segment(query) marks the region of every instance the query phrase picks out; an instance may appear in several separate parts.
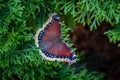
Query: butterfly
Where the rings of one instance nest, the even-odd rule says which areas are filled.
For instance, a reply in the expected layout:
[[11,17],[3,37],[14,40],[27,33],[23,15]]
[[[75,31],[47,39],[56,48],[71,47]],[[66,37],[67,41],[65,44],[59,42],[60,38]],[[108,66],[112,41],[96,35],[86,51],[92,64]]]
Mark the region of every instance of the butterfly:
[[53,13],[49,15],[49,19],[43,24],[42,28],[41,28],[36,31],[35,38],[34,38],[36,46],[38,47],[42,47],[39,51],[40,55],[45,59],[50,61],[54,61],[65,62],[72,63],[76,62],[76,58],[75,54],[71,48],[62,40],[61,35],[61,21],[59,15],[57,13]]

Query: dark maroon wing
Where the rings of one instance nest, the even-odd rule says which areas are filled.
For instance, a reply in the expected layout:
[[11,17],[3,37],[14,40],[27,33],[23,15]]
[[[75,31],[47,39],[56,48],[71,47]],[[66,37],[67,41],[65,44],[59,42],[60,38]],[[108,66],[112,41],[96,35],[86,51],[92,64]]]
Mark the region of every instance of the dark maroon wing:
[[50,44],[47,45],[46,48],[45,48],[41,50],[42,52],[46,57],[47,60],[48,58],[52,60],[55,60],[65,62],[76,62],[76,58],[74,53],[70,47],[67,47],[69,46],[65,43],[60,41],[61,42],[54,42]]
[[45,46],[40,50],[40,54],[46,59],[52,61],[56,61],[54,60],[65,62],[69,62],[73,63],[76,62],[75,55],[71,49],[66,43],[62,42],[61,35],[61,22],[59,16],[56,14],[52,14],[46,23],[44,24],[42,29],[40,29],[36,32],[35,39],[37,46]]
[[59,18],[59,16],[53,15],[50,20],[48,24],[44,24],[46,25],[42,31],[40,32],[38,37],[39,45],[44,45],[44,46],[48,44],[56,39],[60,39],[61,35],[61,22]]

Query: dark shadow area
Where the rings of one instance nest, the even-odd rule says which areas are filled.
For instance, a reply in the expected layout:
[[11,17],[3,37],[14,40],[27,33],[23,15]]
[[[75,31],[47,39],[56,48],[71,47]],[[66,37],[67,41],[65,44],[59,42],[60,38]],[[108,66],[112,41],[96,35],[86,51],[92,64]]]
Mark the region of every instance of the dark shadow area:
[[77,52],[79,53],[80,51],[84,51],[85,53],[85,58],[84,62],[88,63],[86,64],[88,69],[91,70],[96,70],[104,74],[105,76],[105,80],[120,80],[120,57],[119,59],[120,55],[120,47],[117,46],[117,44],[110,43],[108,37],[105,35],[104,34],[105,30],[106,32],[107,30],[112,28],[109,23],[103,22],[98,28],[91,31],[90,31],[88,26],[83,27],[81,24],[77,24],[72,33],[70,33],[71,37],[71,43],[72,41],[75,45],[73,46],[77,48]]

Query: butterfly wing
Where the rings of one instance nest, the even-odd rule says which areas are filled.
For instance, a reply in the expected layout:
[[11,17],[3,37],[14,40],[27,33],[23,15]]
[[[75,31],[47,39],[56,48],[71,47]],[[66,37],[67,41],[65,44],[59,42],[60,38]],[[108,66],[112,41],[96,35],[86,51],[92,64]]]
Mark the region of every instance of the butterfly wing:
[[61,42],[54,42],[50,44],[47,45],[46,48],[45,48],[40,51],[45,59],[53,61],[58,60],[56,61],[65,62],[69,62],[73,63],[76,62],[76,58],[74,53],[70,47],[67,47],[69,46],[65,43],[60,41]]
[[44,46],[48,44],[48,43],[53,41],[54,40],[59,38],[60,40],[61,34],[61,22],[59,16],[55,13],[53,13],[46,22],[41,29],[38,30],[35,35],[35,45],[36,43],[37,47],[42,46]]
[[61,28],[60,25],[57,20],[54,20],[47,29],[46,29],[44,34],[42,38],[42,44],[47,44],[55,40],[56,39],[60,39],[61,32]]
[[59,17],[56,13],[52,13],[54,14],[51,14],[49,18],[43,26],[43,27],[36,32],[35,37],[35,45],[36,43],[37,47],[44,46],[40,51],[40,53],[42,56],[44,58],[51,61],[55,61],[55,60],[63,62],[69,62],[73,63],[76,62],[75,55],[71,49],[66,43],[62,42],[61,35],[61,22]]

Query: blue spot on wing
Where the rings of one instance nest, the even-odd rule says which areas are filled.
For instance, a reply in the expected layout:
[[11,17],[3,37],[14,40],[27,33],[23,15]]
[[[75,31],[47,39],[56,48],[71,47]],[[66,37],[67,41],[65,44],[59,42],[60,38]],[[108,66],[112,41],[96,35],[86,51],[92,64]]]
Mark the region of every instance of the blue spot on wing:
[[76,59],[76,57],[70,56],[59,56],[52,54],[48,52],[44,49],[41,49],[41,50],[47,57],[54,58],[62,58],[62,59],[66,58],[70,60],[71,60],[71,61]]
[[39,33],[38,37],[38,41],[39,45],[39,47],[42,41],[43,34],[45,33],[45,30],[43,30]]

